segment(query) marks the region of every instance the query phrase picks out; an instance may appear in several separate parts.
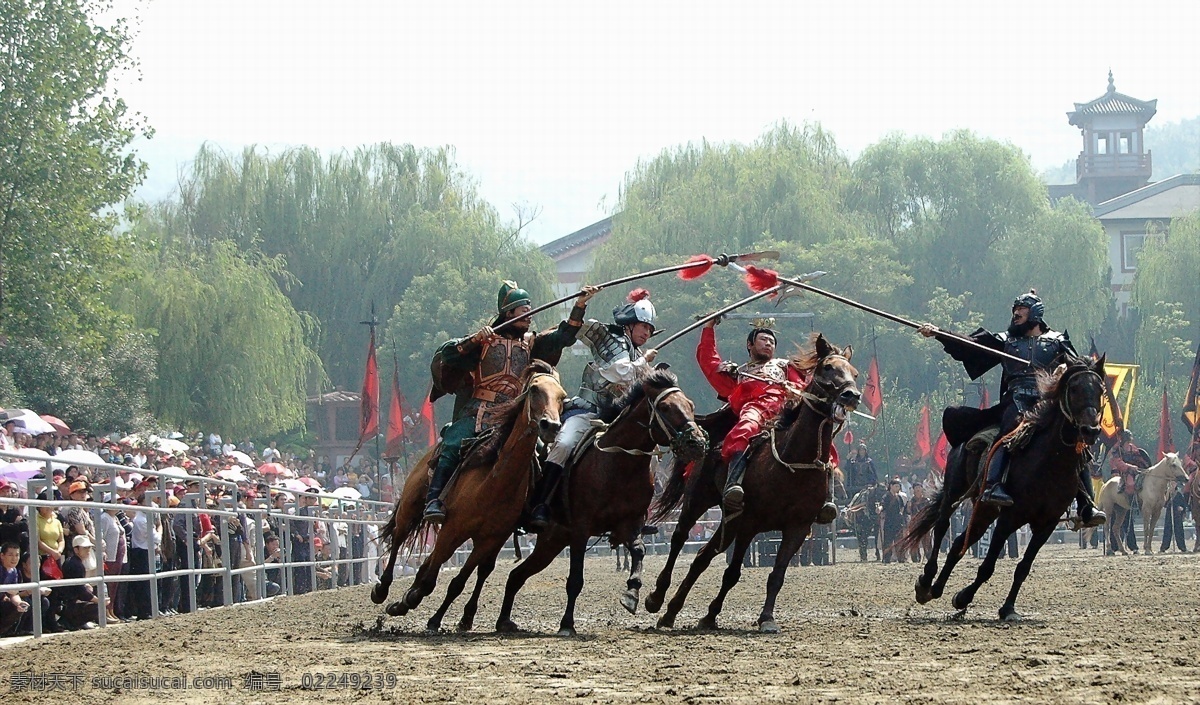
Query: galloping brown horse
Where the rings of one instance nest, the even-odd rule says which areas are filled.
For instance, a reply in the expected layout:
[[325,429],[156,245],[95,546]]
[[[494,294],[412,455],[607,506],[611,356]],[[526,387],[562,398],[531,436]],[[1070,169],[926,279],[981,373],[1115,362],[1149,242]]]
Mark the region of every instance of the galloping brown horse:
[[1041,400],[1027,419],[1033,432],[1025,445],[1010,452],[1007,488],[1015,503],[1004,509],[977,502],[965,532],[954,540],[941,573],[937,574],[938,550],[960,501],[978,494],[978,454],[968,453],[963,446],[955,446],[948,460],[944,485],[928,507],[914,516],[899,543],[901,550],[909,550],[933,529],[934,547],[915,587],[917,601],[923,604],[941,596],[951,572],[964,553],[995,521],[995,528],[987,554],[973,582],[954,596],[952,603],[955,609],[964,610],[970,605],[978,589],[992,576],[997,560],[1010,535],[1027,523],[1032,529],[1031,539],[1015,571],[1012,587],[998,614],[1005,621],[1020,619],[1014,602],[1037,554],[1057,526],[1078,492],[1080,463],[1087,462],[1086,449],[1098,438],[1104,374],[1104,356],[1098,360],[1072,359],[1052,373],[1039,373]]
[[636,611],[644,552],[640,534],[653,493],[650,461],[657,446],[670,446],[677,457],[687,460],[702,458],[707,449],[707,437],[694,420],[694,405],[679,388],[675,374],[660,369],[641,379],[613,408],[602,410],[601,419],[610,423],[606,431],[585,449],[569,472],[565,515],[539,534],[533,553],[509,574],[496,631],[509,632],[519,629],[510,617],[515,597],[528,578],[542,571],[565,547],[570,546],[570,573],[566,584],[567,602],[558,633],[565,636],[574,635],[574,604],[583,586],[584,559],[589,538],[609,533],[612,546],[625,545],[631,554],[630,575],[620,603],[632,613]]
[[[512,417],[501,428],[509,428],[495,461],[461,468],[446,499],[447,519],[438,532],[433,550],[420,567],[410,588],[403,599],[387,606],[388,615],[400,616],[417,607],[434,589],[440,568],[467,539],[473,541],[473,549],[459,572],[449,585],[444,602],[428,622],[428,629],[436,631],[450,605],[461,593],[472,572],[478,569],[477,582],[458,627],[461,632],[471,629],[482,587],[495,565],[497,556],[509,536],[513,534],[525,504],[530,482],[531,464],[539,436],[545,442],[552,441],[560,426],[560,412],[566,395],[553,368],[535,360],[526,372],[524,390],[505,411]],[[392,514],[381,533],[383,542],[390,547],[389,563],[371,594],[372,601],[379,605],[386,599],[400,546],[421,533],[424,501],[428,484],[427,468],[433,452],[432,448],[410,474]]]
[[[715,557],[733,543],[734,551],[717,596],[698,626],[713,629],[727,593],[739,581],[745,553],[756,535],[770,530],[783,532],[774,567],[767,581],[767,595],[758,623],[761,632],[774,633],[779,631],[772,612],[790,560],[801,547],[827,497],[832,469],[828,464],[833,433],[844,420],[845,410],[856,407],[861,396],[854,382],[858,371],[850,364],[851,346],[842,351],[828,343],[821,334],[813,334],[808,348],[792,358],[792,364],[803,370],[813,370],[812,380],[797,402],[781,415],[765,442],[751,449],[745,480],[744,511],[723,525],[697,555],[657,625],[671,628],[693,585]],[[662,602],[656,586],[655,601]]]

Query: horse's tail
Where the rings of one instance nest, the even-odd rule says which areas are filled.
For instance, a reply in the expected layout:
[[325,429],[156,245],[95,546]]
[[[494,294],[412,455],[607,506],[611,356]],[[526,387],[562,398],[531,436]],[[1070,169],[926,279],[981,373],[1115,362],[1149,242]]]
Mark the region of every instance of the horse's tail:
[[650,510],[649,524],[658,524],[667,518],[671,513],[680,508],[692,484],[691,477],[701,474],[706,464],[706,459],[702,459],[694,466],[690,477],[686,471],[691,464],[682,464],[677,461],[673,462],[671,473],[660,496],[655,500]]
[[921,541],[935,526],[943,510],[942,504],[948,501],[944,487],[934,494],[929,504],[912,517],[903,534],[896,541],[894,546],[903,553],[910,552],[919,545]]

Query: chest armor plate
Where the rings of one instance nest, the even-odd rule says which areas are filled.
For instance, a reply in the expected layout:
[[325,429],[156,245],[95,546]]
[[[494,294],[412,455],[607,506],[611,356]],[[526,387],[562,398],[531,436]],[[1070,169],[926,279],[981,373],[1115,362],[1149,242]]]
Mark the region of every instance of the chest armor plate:
[[501,338],[492,342],[485,348],[474,374],[474,396],[488,402],[498,402],[507,401],[517,396],[521,388],[521,378],[530,363],[532,336],[526,335],[519,339]]
[[774,358],[763,362],[750,362],[739,367],[737,377],[739,383],[753,378],[746,375],[752,375],[781,383],[787,381],[787,359]]
[[1004,352],[1022,359],[1031,361],[1031,365],[1025,365],[1006,359],[1001,363],[1009,391],[1037,394],[1036,371],[1049,369],[1055,364],[1063,350],[1060,333],[1051,331],[1037,337],[1010,337],[1005,340]]
[[589,320],[584,325],[580,335],[593,353],[593,360],[587,363],[583,373],[578,397],[593,406],[612,403],[626,391],[625,385],[614,383],[604,378],[598,369],[602,365],[607,365],[622,357],[635,361],[643,357],[641,350],[635,348],[630,340],[622,334],[616,334],[606,325],[594,320]]

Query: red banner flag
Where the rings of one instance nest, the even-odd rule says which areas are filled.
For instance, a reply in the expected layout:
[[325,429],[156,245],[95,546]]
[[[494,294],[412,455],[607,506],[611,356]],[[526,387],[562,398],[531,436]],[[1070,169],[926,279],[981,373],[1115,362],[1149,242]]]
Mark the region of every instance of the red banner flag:
[[359,442],[360,446],[365,439],[377,433],[379,428],[379,382],[376,358],[374,328],[372,327],[365,373],[361,395],[360,412],[360,433]]
[[991,405],[989,391],[987,387],[983,385],[980,405],[979,409],[988,409]]
[[392,392],[389,410],[384,457],[389,458],[399,458],[403,453],[403,442],[405,434],[405,425],[404,416],[407,405],[399,386],[398,379],[398,369],[394,369]]
[[923,460],[928,458],[931,453],[930,428],[930,411],[927,403],[922,408],[919,422],[916,431],[914,442],[914,452],[915,460]]
[[933,455],[934,464],[940,474],[944,475],[948,460],[949,446],[948,439],[943,431],[939,436],[934,448]]
[[429,446],[436,445],[438,436],[437,433],[433,405],[427,393],[421,412],[421,419],[426,428],[428,436],[427,442]]
[[1158,451],[1158,461],[1164,458],[1166,453],[1175,452],[1169,406],[1168,393],[1166,381],[1164,376],[1164,382],[1161,406]]
[[873,356],[870,362],[867,379],[862,391],[861,399],[869,411],[873,416],[879,416],[882,409],[882,396],[877,358]]

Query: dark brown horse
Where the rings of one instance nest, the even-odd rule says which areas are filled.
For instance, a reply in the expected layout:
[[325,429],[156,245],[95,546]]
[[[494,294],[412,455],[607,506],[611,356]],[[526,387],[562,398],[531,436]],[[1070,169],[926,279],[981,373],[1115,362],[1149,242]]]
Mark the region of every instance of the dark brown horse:
[[[493,569],[500,550],[516,528],[525,503],[530,483],[531,464],[539,436],[544,442],[551,442],[560,426],[560,412],[566,395],[553,368],[536,360],[526,372],[524,392],[509,404],[507,422],[501,426],[504,443],[492,461],[471,465],[460,469],[446,497],[447,519],[438,531],[434,548],[418,570],[413,584],[402,600],[388,605],[387,613],[398,617],[417,607],[434,589],[440,568],[467,539],[473,541],[473,549],[459,572],[450,583],[445,600],[428,622],[428,629],[436,631],[451,603],[460,595],[473,572],[478,569],[476,585],[458,626],[460,632],[472,628],[482,586]],[[387,597],[398,552],[402,545],[423,533],[422,514],[428,483],[427,468],[433,453],[432,448],[410,474],[392,514],[381,532],[383,542],[391,547],[388,564],[370,597],[374,603],[381,604]]]
[[[856,407],[861,396],[854,382],[858,372],[850,363],[852,347],[842,351],[829,344],[820,334],[814,334],[807,349],[791,359],[793,365],[802,370],[812,370],[812,381],[795,404],[780,417],[765,442],[751,449],[745,480],[744,512],[725,523],[697,555],[658,625],[671,628],[694,583],[717,555],[733,544],[735,549],[719,592],[699,626],[703,628],[716,628],[718,615],[729,590],[739,581],[744,556],[756,534],[768,531],[783,532],[774,567],[768,579],[766,599],[758,623],[761,631],[771,633],[780,631],[773,617],[774,604],[790,561],[802,545],[827,497],[833,469],[828,463],[834,430],[844,421],[845,409]],[[659,583],[665,593],[670,573]]]
[[542,571],[566,547],[570,546],[570,572],[567,582],[567,604],[560,626],[559,635],[575,635],[574,608],[584,580],[584,559],[589,538],[609,534],[611,546],[623,545],[631,552],[630,575],[620,603],[632,613],[637,610],[644,553],[641,532],[654,491],[649,463],[658,446],[670,446],[677,457],[687,460],[702,458],[707,449],[707,437],[694,420],[694,405],[677,386],[677,379],[670,371],[654,371],[637,383],[614,408],[602,410],[601,418],[610,424],[605,432],[580,454],[579,459],[568,472],[565,514],[540,534],[532,554],[509,574],[496,631],[509,632],[519,629],[510,617],[515,597],[528,578]]
[[995,522],[995,528],[987,554],[973,582],[954,596],[952,605],[962,611],[970,605],[978,589],[992,576],[997,560],[1010,535],[1028,523],[1032,531],[1030,542],[1015,570],[1012,586],[998,616],[1007,621],[1019,619],[1014,602],[1037,554],[1057,526],[1078,492],[1080,463],[1087,463],[1086,448],[1098,438],[1104,371],[1104,357],[1098,360],[1072,359],[1052,373],[1039,373],[1041,399],[1028,419],[1032,433],[1025,445],[1010,452],[1007,488],[1015,503],[1005,509],[977,502],[965,532],[954,540],[943,568],[936,580],[938,551],[959,502],[978,495],[979,455],[956,445],[948,459],[944,486],[931,500],[931,505],[914,516],[899,544],[908,551],[933,529],[935,546],[915,587],[917,601],[922,604],[941,596],[951,572],[964,553]]

